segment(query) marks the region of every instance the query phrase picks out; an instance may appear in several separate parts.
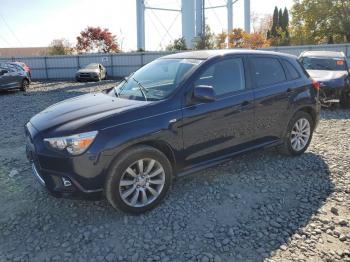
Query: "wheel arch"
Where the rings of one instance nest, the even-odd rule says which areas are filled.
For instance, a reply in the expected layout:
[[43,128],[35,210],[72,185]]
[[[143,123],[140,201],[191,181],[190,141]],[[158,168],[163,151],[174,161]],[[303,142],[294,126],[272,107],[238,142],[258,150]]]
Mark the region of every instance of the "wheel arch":
[[170,163],[173,170],[173,174],[175,174],[176,170],[176,163],[177,163],[174,151],[172,147],[166,142],[162,140],[144,140],[146,141],[142,141],[129,145],[126,146],[114,156],[114,160],[111,163],[108,169],[110,169],[118,158],[124,153],[129,150],[132,150],[132,148],[143,146],[147,146],[152,147],[158,150],[164,154],[166,156]]
[[300,108],[294,113],[293,117],[296,113],[300,112],[304,112],[310,115],[313,121],[313,125],[315,128],[317,118],[317,114],[315,109],[309,106],[305,106]]

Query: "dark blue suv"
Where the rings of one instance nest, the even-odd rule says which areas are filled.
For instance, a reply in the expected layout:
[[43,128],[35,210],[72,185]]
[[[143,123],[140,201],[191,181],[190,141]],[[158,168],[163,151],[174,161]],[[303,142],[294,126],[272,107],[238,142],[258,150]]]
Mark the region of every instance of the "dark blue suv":
[[259,148],[278,146],[284,153],[296,156],[301,154],[307,149],[319,119],[320,105],[318,101],[318,84],[312,81],[294,56],[270,52],[239,50],[222,50],[220,51],[203,51],[180,53],[163,57],[150,63],[128,77],[112,90],[105,93],[84,95],[55,104],[33,117],[25,127],[27,142],[27,156],[32,163],[33,171],[41,183],[52,193],[57,196],[65,196],[104,193],[112,206],[127,212],[140,213],[155,207],[163,199],[171,185],[173,178],[191,173],[228,160],[235,155]]

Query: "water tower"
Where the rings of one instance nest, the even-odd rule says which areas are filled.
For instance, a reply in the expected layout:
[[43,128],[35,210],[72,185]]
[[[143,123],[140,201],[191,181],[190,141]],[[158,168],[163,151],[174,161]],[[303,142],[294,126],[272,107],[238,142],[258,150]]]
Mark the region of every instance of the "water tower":
[[[231,32],[233,28],[233,4],[240,0],[226,0],[226,4],[222,5],[206,7],[205,0],[182,0],[180,10],[167,8],[162,8],[154,6],[149,6],[145,4],[145,0],[136,0],[137,18],[137,48],[140,50],[145,50],[145,10],[148,9],[158,11],[181,12],[182,18],[182,36],[185,38],[186,44],[189,48],[192,48],[194,39],[203,35],[205,28],[205,10],[209,9],[222,8],[227,8],[227,28],[228,32]],[[245,31],[250,33],[250,0],[242,0],[240,1],[244,1],[244,19]]]

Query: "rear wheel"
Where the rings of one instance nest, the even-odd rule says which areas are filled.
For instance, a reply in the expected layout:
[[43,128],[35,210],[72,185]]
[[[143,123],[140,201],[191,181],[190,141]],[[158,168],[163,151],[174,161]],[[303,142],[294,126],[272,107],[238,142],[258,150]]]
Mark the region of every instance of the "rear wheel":
[[125,212],[137,214],[142,213],[155,207],[163,200],[170,187],[172,180],[172,168],[170,162],[163,153],[154,148],[147,146],[140,146],[131,149],[124,153],[122,157],[118,158],[111,169],[106,180],[105,189],[105,193],[108,200],[112,206]]
[[283,144],[280,148],[280,151],[285,154],[295,156],[300,155],[305,152],[309,145],[311,141],[313,132],[313,128],[314,124],[311,116],[307,113],[300,111],[298,111],[291,120],[288,126],[286,134],[283,140]]
[[21,86],[21,90],[25,92],[28,90],[29,86],[29,80],[28,79],[24,79],[22,82]]

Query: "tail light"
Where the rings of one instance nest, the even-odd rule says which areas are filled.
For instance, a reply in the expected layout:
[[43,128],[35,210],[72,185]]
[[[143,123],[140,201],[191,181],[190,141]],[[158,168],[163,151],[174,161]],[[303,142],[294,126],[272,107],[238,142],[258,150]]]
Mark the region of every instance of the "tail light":
[[312,85],[315,90],[318,91],[320,90],[320,83],[317,81],[316,80],[312,80]]

